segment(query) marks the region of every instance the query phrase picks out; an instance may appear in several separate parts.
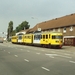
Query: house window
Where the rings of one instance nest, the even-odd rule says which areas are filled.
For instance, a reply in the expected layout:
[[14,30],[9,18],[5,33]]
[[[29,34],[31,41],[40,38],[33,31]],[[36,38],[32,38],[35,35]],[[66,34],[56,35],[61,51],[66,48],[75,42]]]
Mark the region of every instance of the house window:
[[63,33],[66,33],[66,27],[63,28]]
[[71,26],[70,29],[70,31],[73,31],[73,26]]
[[60,32],[60,28],[59,27],[58,32]]
[[53,32],[55,32],[55,29],[53,29]]

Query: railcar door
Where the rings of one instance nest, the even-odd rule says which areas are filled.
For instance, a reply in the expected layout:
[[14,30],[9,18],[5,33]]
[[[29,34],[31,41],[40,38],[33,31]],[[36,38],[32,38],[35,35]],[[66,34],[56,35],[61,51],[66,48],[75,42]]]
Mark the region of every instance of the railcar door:
[[41,44],[48,44],[49,42],[49,35],[47,34],[42,34],[41,40]]

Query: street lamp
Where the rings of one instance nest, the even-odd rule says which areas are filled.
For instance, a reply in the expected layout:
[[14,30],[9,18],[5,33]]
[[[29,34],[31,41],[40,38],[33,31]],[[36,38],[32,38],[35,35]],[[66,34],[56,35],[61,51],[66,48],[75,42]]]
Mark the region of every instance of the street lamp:
[[[38,23],[37,25],[37,31],[41,31],[41,27],[40,29]],[[30,18],[38,20],[38,18],[32,17]]]

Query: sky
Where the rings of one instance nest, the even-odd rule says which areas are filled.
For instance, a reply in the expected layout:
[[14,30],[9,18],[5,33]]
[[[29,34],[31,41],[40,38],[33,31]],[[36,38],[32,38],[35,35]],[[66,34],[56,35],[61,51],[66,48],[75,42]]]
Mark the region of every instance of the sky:
[[6,33],[7,31],[8,25],[10,21],[13,21],[13,25],[14,29],[20,24],[24,21],[25,21],[29,22],[30,28],[34,27],[37,23],[39,23],[53,19],[68,15],[73,14],[71,13],[75,13],[75,0],[0,0],[0,35],[5,35],[1,33],[4,32]]

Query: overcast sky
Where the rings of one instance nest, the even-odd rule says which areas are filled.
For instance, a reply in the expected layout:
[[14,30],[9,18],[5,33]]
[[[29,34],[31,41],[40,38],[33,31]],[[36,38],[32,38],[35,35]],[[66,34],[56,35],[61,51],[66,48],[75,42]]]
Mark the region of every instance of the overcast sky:
[[29,22],[30,26],[30,28],[34,27],[36,24],[41,22],[50,20],[56,18],[60,17],[74,13],[75,13],[75,0],[0,0],[0,32],[5,32],[7,31],[8,23],[11,21],[13,21],[14,30],[16,27],[17,26],[22,22],[25,21],[25,20]]

